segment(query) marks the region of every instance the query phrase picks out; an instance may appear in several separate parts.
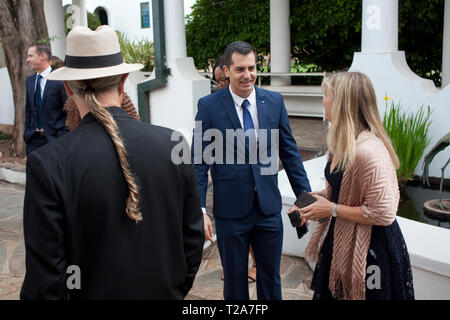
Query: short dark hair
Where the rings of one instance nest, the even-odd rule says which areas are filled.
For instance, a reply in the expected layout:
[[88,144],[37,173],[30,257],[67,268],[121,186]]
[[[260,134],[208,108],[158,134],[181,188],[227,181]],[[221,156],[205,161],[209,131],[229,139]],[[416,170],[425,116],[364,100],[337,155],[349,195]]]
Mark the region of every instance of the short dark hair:
[[212,78],[215,82],[215,75],[214,73],[216,68],[224,69],[223,68],[223,67],[225,64],[225,59],[223,55],[216,60],[216,61],[212,70]]
[[51,49],[50,45],[42,43],[35,43],[29,47],[34,47],[36,48],[36,52],[40,55],[43,53],[45,53],[47,57],[47,58],[49,62],[52,56]]
[[254,49],[249,43],[242,41],[235,41],[231,43],[227,46],[227,47],[224,54],[225,64],[228,68],[231,66],[232,62],[232,54],[236,52],[243,55],[247,55],[252,52],[254,53],[256,60],[256,54]]

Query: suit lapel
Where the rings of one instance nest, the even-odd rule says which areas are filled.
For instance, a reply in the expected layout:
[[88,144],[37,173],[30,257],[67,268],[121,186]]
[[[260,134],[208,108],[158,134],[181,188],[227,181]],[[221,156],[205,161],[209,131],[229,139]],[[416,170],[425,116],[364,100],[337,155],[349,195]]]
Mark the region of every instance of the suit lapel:
[[[232,98],[229,87],[222,89],[223,95],[223,104],[229,118],[235,130],[239,129],[243,129],[238,116],[234,102],[233,98]],[[238,136],[242,143],[245,145],[245,140],[243,136],[244,135],[239,134]]]
[[26,94],[30,94],[29,95],[30,110],[34,113],[35,111],[35,102],[34,97],[36,81],[36,74],[35,74],[31,76],[28,81],[30,81],[29,86],[29,92]]
[[[52,84],[52,81],[51,80],[47,80],[44,88],[44,92],[42,98],[42,108],[45,104],[45,101],[47,93],[49,88]],[[42,82],[42,79],[41,80]]]
[[267,115],[265,102],[264,98],[264,94],[261,89],[256,86],[255,87],[256,95],[256,99],[258,115],[259,128],[262,129],[267,128],[266,121]]
[[222,90],[223,94],[223,101],[224,107],[227,113],[229,118],[233,125],[234,129],[242,129],[242,127],[239,118],[237,114],[235,105],[228,87]]

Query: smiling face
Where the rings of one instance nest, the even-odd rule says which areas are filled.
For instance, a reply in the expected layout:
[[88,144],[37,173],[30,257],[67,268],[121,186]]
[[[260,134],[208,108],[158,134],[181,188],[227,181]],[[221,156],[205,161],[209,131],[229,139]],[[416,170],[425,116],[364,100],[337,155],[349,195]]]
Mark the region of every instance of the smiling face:
[[250,94],[256,81],[256,60],[253,51],[246,55],[235,52],[231,55],[232,61],[230,67],[224,66],[224,70],[225,74],[230,80],[230,86],[233,92],[239,96],[243,98],[247,98]]

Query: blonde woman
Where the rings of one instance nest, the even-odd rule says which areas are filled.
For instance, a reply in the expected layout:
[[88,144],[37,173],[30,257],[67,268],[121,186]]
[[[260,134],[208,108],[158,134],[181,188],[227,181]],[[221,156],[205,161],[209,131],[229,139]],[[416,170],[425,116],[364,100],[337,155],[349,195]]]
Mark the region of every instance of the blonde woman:
[[336,73],[324,80],[322,86],[325,96],[323,100],[326,119],[331,122],[328,138],[329,151],[327,164],[325,170],[326,190],[311,193],[318,199],[314,204],[299,210],[303,215],[303,223],[307,220],[321,221],[317,226],[306,249],[306,259],[317,262],[311,287],[315,291],[314,299],[414,299],[412,276],[409,258],[405,242],[396,219],[399,196],[396,172],[399,162],[389,138],[384,129],[378,112],[375,93],[370,80],[366,75],[357,72]]
[[81,120],[76,128],[63,137],[30,154],[27,165],[27,179],[24,206],[24,232],[26,252],[26,273],[21,292],[21,299],[183,299],[191,287],[201,261],[204,238],[202,215],[193,166],[185,164],[175,165],[171,157],[173,147],[179,142],[171,141],[172,130],[136,121],[120,106],[123,101],[124,85],[128,73],[140,69],[143,65],[131,65],[123,62],[117,35],[110,26],[101,26],[95,31],[82,27],[76,27],[68,34],[65,66],[49,74],[49,79],[62,80],[68,94],[77,106]]

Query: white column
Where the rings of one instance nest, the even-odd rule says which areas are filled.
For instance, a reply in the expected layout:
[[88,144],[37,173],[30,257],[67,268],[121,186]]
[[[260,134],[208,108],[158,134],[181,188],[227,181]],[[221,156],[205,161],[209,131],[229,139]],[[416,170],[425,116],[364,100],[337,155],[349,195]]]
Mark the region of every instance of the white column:
[[165,28],[167,67],[170,68],[170,74],[167,78],[167,84],[166,86],[150,92],[149,105],[150,103],[150,118],[152,124],[171,128],[180,132],[185,136],[187,141],[191,144],[198,99],[210,93],[210,80],[203,77],[196,70],[192,56],[187,58],[184,10],[184,4],[183,0],[164,0],[164,20]]
[[398,0],[363,0],[362,36],[361,51],[364,53],[398,52]]
[[[291,59],[290,51],[291,47],[290,43],[289,6],[289,0],[270,0],[270,50],[271,72],[290,73],[290,57]],[[280,86],[290,85],[290,77],[271,77],[271,85]]]
[[64,25],[64,16],[63,11],[62,0],[44,0],[44,11],[47,24],[48,32],[50,38],[57,36],[51,43],[52,54],[64,60],[66,49],[66,39]]
[[442,88],[450,83],[450,0],[445,0],[444,19],[443,45],[442,68]]
[[80,9],[79,14],[80,12],[80,19],[79,21],[81,26],[85,26],[86,27],[88,26],[87,19],[87,11],[86,7],[85,0],[72,0],[72,4],[76,6]]
[[185,24],[184,11],[184,5],[183,0],[165,0],[164,3],[165,34],[166,40],[166,47],[167,59],[179,58],[183,58],[187,57],[186,40]]

